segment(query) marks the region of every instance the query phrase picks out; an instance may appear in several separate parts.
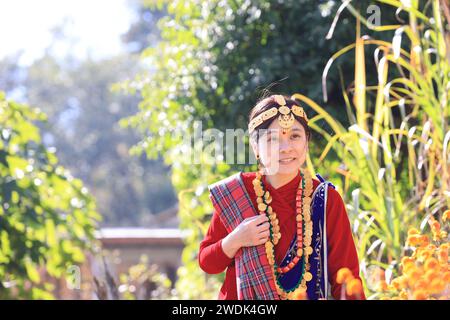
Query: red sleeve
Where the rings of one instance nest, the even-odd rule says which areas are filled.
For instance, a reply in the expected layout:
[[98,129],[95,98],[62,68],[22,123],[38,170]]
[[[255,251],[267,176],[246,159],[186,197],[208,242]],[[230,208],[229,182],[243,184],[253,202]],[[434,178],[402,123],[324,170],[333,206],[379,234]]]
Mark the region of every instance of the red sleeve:
[[216,211],[214,211],[212,219],[209,228],[205,237],[200,244],[200,246],[198,258],[201,269],[207,273],[212,274],[217,274],[223,272],[234,260],[234,258],[229,258],[224,252],[222,248],[222,239],[228,235],[228,233],[221,221]]
[[[328,254],[328,270],[332,296],[336,299],[341,299],[341,293],[342,285],[336,283],[337,272],[341,268],[346,267],[350,269],[355,277],[360,279],[359,272],[359,263],[357,253],[354,242],[351,228],[343,200],[337,191],[330,187],[328,190],[327,209],[327,228]],[[353,300],[359,297],[346,295],[345,299]],[[360,299],[366,299],[363,292]]]

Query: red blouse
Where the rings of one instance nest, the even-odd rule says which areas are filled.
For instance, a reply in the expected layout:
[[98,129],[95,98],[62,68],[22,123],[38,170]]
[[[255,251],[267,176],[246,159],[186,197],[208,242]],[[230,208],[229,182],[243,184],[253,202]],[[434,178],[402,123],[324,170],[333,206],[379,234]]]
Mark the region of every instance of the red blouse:
[[[328,270],[332,296],[336,299],[341,299],[341,285],[336,283],[337,271],[341,268],[346,267],[350,269],[355,276],[359,277],[359,266],[357,254],[352,236],[350,224],[343,201],[338,192],[329,187],[327,203],[327,231],[328,253]],[[229,258],[223,251],[221,244],[223,239],[228,233],[221,221],[217,212],[214,212],[208,231],[200,246],[198,258],[201,269],[210,274],[217,274],[223,272],[226,268],[226,275],[218,299],[237,300],[236,272],[233,258]],[[279,220],[280,230],[282,236],[275,249],[275,259],[278,265],[282,260],[290,245],[290,241],[296,233],[295,208],[295,200],[297,188],[301,178],[298,174],[292,181],[278,188],[273,188],[264,178],[263,182],[272,196],[273,201],[271,205],[276,213]],[[242,174],[244,185],[255,207],[257,207],[255,194],[252,183],[256,175],[255,171]],[[319,185],[319,181],[313,178],[313,190]],[[357,299],[352,296],[346,296],[346,299]]]

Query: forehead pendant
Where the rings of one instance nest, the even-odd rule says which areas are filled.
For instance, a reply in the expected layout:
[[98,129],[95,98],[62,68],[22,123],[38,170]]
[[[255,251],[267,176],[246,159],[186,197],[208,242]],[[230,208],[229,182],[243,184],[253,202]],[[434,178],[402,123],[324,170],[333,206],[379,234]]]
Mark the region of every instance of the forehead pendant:
[[276,95],[274,99],[280,106],[278,110],[279,114],[278,119],[279,124],[282,129],[282,133],[285,134],[289,131],[293,125],[295,121],[295,120],[294,116],[289,107],[286,106],[286,103],[284,97],[280,95]]

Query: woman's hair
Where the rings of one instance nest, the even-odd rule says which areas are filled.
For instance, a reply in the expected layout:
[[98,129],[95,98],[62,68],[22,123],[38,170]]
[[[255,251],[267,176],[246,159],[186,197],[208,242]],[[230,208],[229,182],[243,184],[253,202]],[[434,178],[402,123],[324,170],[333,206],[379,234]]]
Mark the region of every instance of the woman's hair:
[[[279,107],[279,104],[275,100],[274,95],[261,99],[252,109],[249,114],[249,123],[256,117],[262,113],[274,107]],[[276,116],[264,122],[255,128],[250,138],[257,142],[258,142],[259,136],[258,131],[261,129],[266,129],[270,126],[272,122],[279,117]],[[307,139],[309,141],[311,137],[311,131],[306,121],[302,118],[294,114],[294,117],[304,128]],[[283,95],[286,102],[286,106],[290,108],[294,105],[301,106],[297,102],[289,97]]]

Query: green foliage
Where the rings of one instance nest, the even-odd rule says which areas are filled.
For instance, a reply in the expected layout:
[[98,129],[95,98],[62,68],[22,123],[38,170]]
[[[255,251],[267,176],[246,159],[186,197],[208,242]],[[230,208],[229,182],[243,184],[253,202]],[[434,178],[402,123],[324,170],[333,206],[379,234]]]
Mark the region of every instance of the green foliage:
[[42,276],[49,276],[59,278],[65,275],[67,268],[84,260],[84,250],[93,250],[95,225],[100,219],[95,207],[95,202],[81,182],[58,164],[58,160],[53,151],[46,149],[42,143],[39,130],[32,122],[37,121],[44,121],[46,116],[37,109],[32,109],[24,105],[5,100],[4,93],[0,93],[0,244],[0,299],[12,298],[43,299],[51,298],[51,287]]
[[[318,116],[311,121],[311,126],[325,137],[329,143],[320,158],[324,158],[331,149],[337,155],[342,165],[341,171],[345,177],[344,191],[352,191],[352,197],[348,206],[355,225],[357,245],[366,279],[370,265],[377,265],[396,273],[401,259],[407,249],[404,245],[409,227],[419,225],[424,230],[427,221],[441,213],[450,206],[450,162],[448,150],[450,139],[450,101],[448,95],[450,69],[449,48],[444,39],[450,32],[449,21],[445,21],[440,2],[436,0],[423,7],[416,1],[411,1],[411,7],[404,7],[399,1],[385,1],[398,10],[404,10],[409,17],[408,22],[398,25],[392,43],[373,39],[364,39],[358,35],[354,44],[342,49],[334,55],[333,60],[355,47],[355,78],[354,89],[344,92],[352,126],[346,129],[340,122],[335,120],[321,107],[305,96],[297,96],[317,111]],[[378,79],[376,84],[367,84],[365,80],[366,68],[364,54],[367,45],[375,45],[380,55],[376,64]],[[323,131],[315,122],[323,117],[334,130],[331,135]],[[388,69],[396,67],[402,76],[389,77]],[[349,3],[350,8],[360,20],[365,20]],[[374,95],[364,95],[373,91]],[[353,94],[353,101],[348,97]]]
[[162,39],[156,46],[146,49],[142,55],[144,61],[152,66],[152,71],[138,76],[134,81],[124,82],[122,87],[132,92],[139,90],[142,96],[140,110],[136,115],[123,120],[121,125],[134,127],[141,132],[143,139],[132,150],[134,154],[146,153],[151,159],[163,154],[166,163],[172,167],[172,182],[179,195],[181,228],[190,230],[182,257],[183,265],[178,271],[177,290],[181,298],[215,298],[222,276],[207,276],[198,266],[197,257],[199,241],[203,238],[209,224],[212,209],[206,186],[238,170],[251,170],[255,168],[244,164],[229,165],[219,158],[209,155],[204,151],[212,142],[205,141],[189,153],[192,141],[186,141],[186,136],[194,136],[196,121],[201,121],[203,129],[214,128],[221,130],[228,128],[246,128],[248,110],[256,101],[255,92],[273,82],[288,76],[288,80],[278,91],[296,92],[300,86],[316,97],[320,97],[320,75],[317,71],[323,69],[325,60],[338,47],[324,39],[331,16],[323,17],[317,2],[307,1],[287,1],[283,3],[263,1],[146,1],[153,10],[166,8],[168,15],[158,22]]
[[[152,8],[161,10],[166,7],[168,15],[159,21],[158,25],[161,30],[161,42],[143,52],[142,57],[153,68],[132,81],[123,84],[124,88],[134,92],[138,89],[143,97],[136,115],[123,120],[122,124],[138,129],[143,138],[132,150],[136,155],[144,152],[150,157],[163,156],[167,164],[172,166],[172,181],[179,194],[181,227],[192,232],[187,239],[177,288],[183,298],[215,297],[221,276],[207,276],[199,269],[197,261],[198,244],[207,229],[212,209],[208,196],[207,185],[233,173],[238,170],[252,170],[256,168],[243,164],[225,164],[223,159],[209,155],[205,151],[211,144],[210,140],[194,147],[193,155],[185,150],[191,150],[192,141],[186,141],[185,137],[194,136],[196,121],[201,121],[203,129],[215,128],[223,131],[228,128],[246,128],[248,111],[255,103],[262,88],[287,77],[287,81],[277,85],[272,91],[289,94],[300,92],[307,93],[310,103],[321,98],[320,84],[322,73],[327,61],[341,46],[354,41],[354,24],[349,22],[349,13],[342,13],[340,26],[335,30],[332,41],[327,41],[325,37],[334,17],[323,9],[331,6],[334,12],[339,2],[319,1],[180,1],[146,0]],[[329,74],[328,120],[323,114],[315,117],[313,123],[320,137],[312,141],[310,158],[308,163],[311,168],[319,164],[319,158],[328,141],[336,131],[329,119],[339,122],[338,130],[343,131],[352,120],[346,119],[342,109],[349,95],[342,96],[339,86],[338,72]],[[344,153],[335,152],[329,154],[325,162],[320,163],[320,172],[328,177],[337,177],[337,172],[329,172],[328,168],[339,170]],[[352,56],[340,58],[343,83],[354,75]],[[319,110],[307,102],[308,113],[313,115]],[[367,80],[377,81],[377,74],[373,72],[367,75]],[[345,191],[354,189],[355,185],[349,185],[346,179]],[[395,12],[388,11],[392,14],[387,19],[395,18]],[[351,169],[360,172],[360,166]],[[358,4],[374,2],[362,1]],[[395,190],[387,189],[394,194]]]

